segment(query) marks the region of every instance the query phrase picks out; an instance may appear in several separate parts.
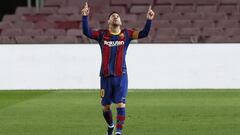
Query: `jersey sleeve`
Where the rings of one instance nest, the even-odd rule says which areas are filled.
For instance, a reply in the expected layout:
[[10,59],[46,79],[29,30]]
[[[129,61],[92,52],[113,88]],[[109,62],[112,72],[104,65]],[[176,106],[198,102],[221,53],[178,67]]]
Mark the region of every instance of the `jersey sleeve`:
[[98,31],[91,30],[89,27],[88,22],[88,16],[83,16],[82,19],[82,24],[83,34],[89,38],[92,39],[99,40],[100,35],[100,31],[96,30]]
[[151,26],[151,22],[153,22],[151,20],[147,20],[145,25],[143,29],[144,30],[139,31],[141,32],[133,30],[128,30],[128,34],[131,40],[132,39],[138,39],[143,38],[148,36]]
[[138,39],[139,32],[134,30],[127,30],[129,37],[132,41],[132,39],[135,40],[133,39]]

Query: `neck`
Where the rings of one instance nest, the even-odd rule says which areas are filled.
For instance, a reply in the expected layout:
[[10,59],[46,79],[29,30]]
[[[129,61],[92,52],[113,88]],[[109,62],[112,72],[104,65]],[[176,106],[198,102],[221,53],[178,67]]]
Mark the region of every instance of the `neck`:
[[115,34],[116,35],[120,33],[121,31],[121,30],[120,26],[109,26],[109,30],[111,34]]

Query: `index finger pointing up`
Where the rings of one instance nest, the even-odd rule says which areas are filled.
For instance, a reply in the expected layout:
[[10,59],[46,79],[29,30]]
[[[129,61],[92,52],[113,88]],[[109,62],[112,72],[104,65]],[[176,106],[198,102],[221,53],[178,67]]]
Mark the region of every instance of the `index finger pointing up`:
[[85,8],[88,8],[88,3],[86,1],[85,6]]
[[151,4],[150,6],[149,4],[149,9],[147,10],[151,10],[152,8]]

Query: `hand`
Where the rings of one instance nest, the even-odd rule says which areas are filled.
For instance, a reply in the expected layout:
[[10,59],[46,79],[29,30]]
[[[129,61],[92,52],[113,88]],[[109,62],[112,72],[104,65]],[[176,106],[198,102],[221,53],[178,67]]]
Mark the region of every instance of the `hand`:
[[147,19],[152,20],[154,19],[155,14],[152,9],[152,6],[150,4],[147,14]]
[[88,7],[88,3],[86,2],[84,7],[81,12],[82,12],[83,17],[84,16],[88,16],[90,11],[90,8]]

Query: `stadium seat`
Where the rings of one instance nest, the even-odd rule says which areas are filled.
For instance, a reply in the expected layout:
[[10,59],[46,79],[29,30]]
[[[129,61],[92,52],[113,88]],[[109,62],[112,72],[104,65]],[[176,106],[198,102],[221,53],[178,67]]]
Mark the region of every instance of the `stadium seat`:
[[236,28],[240,26],[240,25],[238,20],[219,20],[217,24],[216,25],[217,27],[228,28],[233,28],[231,27]]
[[172,4],[177,5],[194,5],[196,0],[168,0],[171,1]]
[[21,28],[11,28],[7,29],[3,29],[1,33],[2,36],[20,36],[24,33],[23,32]]
[[35,23],[35,24],[34,28],[37,29],[42,29],[46,30],[47,29],[56,28],[56,26],[55,22],[47,21],[45,22],[39,22]]
[[148,9],[148,5],[144,5],[142,6],[140,5],[135,5],[137,6],[132,6],[130,10],[130,13],[135,14],[141,14],[146,13]]
[[202,35],[205,36],[218,36],[223,35],[224,31],[222,28],[204,28],[202,32]]
[[63,29],[47,29],[44,34],[44,35],[51,36],[66,36],[66,31]]
[[229,5],[227,4],[232,5],[233,5],[236,4],[234,5],[240,4],[240,1],[238,0],[219,0],[219,4],[224,4]]
[[180,28],[179,31],[179,35],[184,36],[197,36],[201,34],[201,32],[200,28]]
[[154,22],[152,26],[152,27],[159,28],[168,28],[172,27],[172,25],[169,20],[154,20]]
[[153,9],[156,13],[157,14],[167,13],[172,12],[173,8],[171,5],[157,5],[153,7]]
[[[138,16],[134,14],[124,14],[126,15],[121,16],[121,20],[125,22],[133,22],[137,20],[138,18]],[[145,17],[146,19],[146,14]]]
[[35,8],[21,7],[17,7],[15,13],[17,15],[25,15],[34,14]]
[[136,22],[129,22],[128,25],[127,23],[125,27],[131,29],[138,30],[142,30],[143,26],[144,28],[145,22],[146,21],[140,21]]
[[14,44],[17,42],[15,40],[8,36],[0,36],[0,44]]
[[240,28],[238,27],[236,28],[227,28],[225,31],[224,35],[234,36],[239,35],[240,35]]
[[95,40],[91,40],[85,36],[82,36],[81,43],[94,43],[92,42],[96,43]]
[[33,42],[35,43],[42,44],[48,44],[55,43],[55,41],[54,36],[48,36],[44,35],[42,36],[36,36],[33,38]]
[[217,5],[219,2],[219,0],[194,0],[195,4],[197,4],[197,6],[200,5]]
[[110,6],[112,7],[108,7],[104,8],[104,7],[98,10],[95,10],[94,14],[95,13],[100,13],[106,15],[104,16],[109,16],[109,14],[113,12],[117,12],[121,15],[120,16],[128,15],[126,13],[127,10],[126,7],[122,6]]
[[129,8],[131,6],[131,2],[130,4],[129,0],[111,0],[111,3],[110,4],[114,6],[115,5],[119,6],[120,5],[125,6]]
[[81,23],[82,19],[82,15],[78,14],[73,14],[68,16],[67,15],[66,20],[71,21],[77,21]]
[[[67,0],[66,2],[66,6],[71,7],[79,7],[77,8],[81,7],[81,9],[84,5],[86,1],[82,0]],[[90,4],[90,3],[89,2],[89,4]]]
[[[195,0],[169,0],[172,4],[177,5],[193,5],[195,2]],[[162,0],[160,0],[160,1],[161,1]]]
[[230,38],[227,36],[219,35],[217,36],[210,36],[205,38],[205,42],[210,43],[226,43],[230,42]]
[[156,0],[155,3],[161,5],[172,5],[172,2],[169,0]]
[[185,13],[189,12],[187,13],[192,12],[194,12],[195,8],[194,0],[168,0],[171,1],[172,4],[174,8],[173,7],[175,13],[176,12],[183,12],[181,13],[185,12],[183,13],[187,12]]
[[66,5],[68,3],[66,1],[68,0],[45,0],[44,3],[44,7],[61,7]]
[[36,11],[36,14],[49,15],[53,14],[57,14],[58,8],[59,7],[44,7],[40,8],[40,9]]
[[190,27],[192,27],[192,24],[190,20],[175,20],[171,21],[171,26],[177,28]]
[[217,12],[217,6],[215,5],[200,5],[196,7],[196,12],[201,13],[210,13]]
[[6,29],[13,28],[14,26],[15,25],[11,22],[7,21],[4,21],[0,22],[0,28],[1,30]]
[[49,15],[47,18],[47,21],[53,22],[58,21],[66,21],[69,16],[68,15],[60,14],[62,15],[56,14],[51,14],[53,15]]
[[69,29],[80,28],[80,22],[78,21],[58,21],[54,22],[56,23],[56,28],[61,29],[65,29],[65,30]]
[[233,13],[236,12],[234,13],[238,12],[238,5],[236,4],[221,4],[220,6],[219,4],[218,11],[218,12],[229,13]]
[[[140,20],[141,22],[145,22],[146,18],[146,14],[140,14],[136,15],[134,14],[130,14],[133,15],[134,15],[137,17],[137,20]],[[135,21],[131,19],[131,22],[137,22]],[[155,20],[160,20],[156,18],[155,18]]]
[[182,16],[182,19],[197,20],[203,19],[203,14],[201,13],[190,12],[188,13],[184,13],[184,16]]
[[240,43],[240,35],[234,35],[231,37],[230,38],[228,42],[231,43]]
[[154,4],[154,0],[129,0],[129,3],[130,1],[132,5],[153,5]]
[[103,22],[107,22],[108,17],[105,13],[104,15],[101,13],[95,13],[93,17],[92,15],[91,21]]
[[178,30],[175,28],[158,28],[156,34],[156,35],[161,36],[166,36],[173,35],[177,35],[178,34]]
[[194,20],[193,23],[193,27],[203,28],[206,27],[215,27],[215,24],[213,20]]
[[80,13],[79,8],[75,7],[62,7],[58,9],[58,13],[61,14],[71,15],[74,14],[79,14]]
[[82,32],[82,30],[80,29],[69,29],[67,32],[67,36],[74,36],[79,37],[83,35]]
[[138,38],[137,43],[151,43],[152,42],[150,37],[144,37],[146,38],[139,39]]
[[179,35],[181,36],[176,36],[175,41],[175,43],[197,43],[198,41],[199,40],[192,38],[196,36],[186,35]]
[[2,21],[3,22],[12,22],[13,23],[19,21],[21,18],[21,16],[16,15],[12,15],[8,14],[10,15],[4,15]]
[[23,15],[22,17],[24,21],[36,23],[37,22],[46,21],[47,20],[47,16],[45,15],[33,14],[35,15]]
[[44,35],[44,33],[42,29],[23,29],[23,35],[30,36],[37,36]]
[[233,20],[240,20],[240,13],[234,13],[229,16],[228,15],[228,19]]
[[117,12],[121,15],[120,16],[128,15],[126,13],[126,7],[122,6],[113,6],[109,7],[102,7],[99,9],[95,9],[92,11],[94,14],[98,13],[99,14],[103,14],[101,15],[107,16],[111,13],[113,12]]
[[34,43],[34,42],[31,36],[16,36],[15,39],[17,44],[30,44]]
[[24,7],[18,7],[16,10],[15,14],[18,15],[31,15],[36,14],[45,15],[56,14],[58,9],[58,7],[43,7],[38,9],[34,8]]
[[156,38],[152,41],[155,43],[175,43],[176,41],[176,37],[171,35],[160,35],[156,36]]
[[80,38],[78,39],[77,37],[73,36],[57,36],[55,42],[56,43],[67,43],[71,44],[76,43],[80,43]]
[[25,29],[34,28],[35,26],[33,25],[36,25],[32,22],[20,21],[20,20],[14,23],[14,28],[20,28]]
[[160,16],[160,19],[167,20],[180,20],[184,18],[184,15],[182,13],[176,12],[172,12],[174,13],[166,13]]
[[220,20],[227,19],[227,17],[225,13],[218,12],[216,13],[208,12],[210,13],[206,13],[203,15],[203,19],[212,20]]
[[172,11],[177,12],[185,13],[194,12],[195,10],[193,5],[178,5],[174,6],[174,10]]

